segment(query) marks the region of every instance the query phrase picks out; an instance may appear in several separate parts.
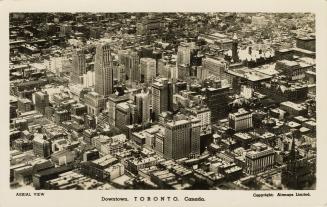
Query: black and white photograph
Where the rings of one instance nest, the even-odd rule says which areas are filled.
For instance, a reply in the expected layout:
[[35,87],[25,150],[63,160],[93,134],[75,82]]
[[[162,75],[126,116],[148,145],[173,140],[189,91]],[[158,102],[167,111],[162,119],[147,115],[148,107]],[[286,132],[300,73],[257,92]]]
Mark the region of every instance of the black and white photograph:
[[[105,9],[97,11],[77,11],[20,10],[11,10],[7,14],[8,24],[4,29],[8,39],[6,55],[3,78],[7,85],[9,96],[3,102],[9,117],[1,122],[9,128],[0,137],[4,143],[2,157],[8,164],[1,168],[8,183],[0,184],[20,200],[42,198],[44,203],[48,193],[73,192],[96,192],[102,193],[95,198],[104,206],[115,206],[132,202],[142,202],[139,206],[150,206],[146,202],[158,202],[162,205],[184,205],[208,206],[205,202],[209,199],[204,192],[210,192],[211,201],[222,192],[230,194],[246,193],[251,199],[294,199],[311,199],[318,187],[326,185],[317,174],[322,174],[317,165],[324,165],[320,140],[327,137],[322,132],[324,125],[319,118],[326,115],[318,111],[316,106],[325,107],[318,99],[324,98],[324,88],[319,88],[316,79],[324,68],[316,58],[324,59],[327,54],[320,54],[321,46],[318,42],[327,39],[318,34],[317,14],[311,10],[281,11],[268,12],[260,9],[256,12],[244,10],[191,11],[175,10],[156,11],[138,10],[132,11]],[[147,196],[139,196],[138,192],[146,192]]]
[[261,190],[266,189],[315,189],[316,153],[316,112],[315,15],[310,13],[226,13],[10,13],[10,41],[10,184],[12,188],[55,189],[63,190],[92,189],[213,189]]

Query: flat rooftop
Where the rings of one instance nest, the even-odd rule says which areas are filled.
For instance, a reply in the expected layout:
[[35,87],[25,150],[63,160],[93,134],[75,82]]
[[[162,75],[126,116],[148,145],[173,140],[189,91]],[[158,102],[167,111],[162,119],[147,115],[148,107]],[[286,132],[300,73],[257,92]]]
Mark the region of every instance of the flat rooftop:
[[171,127],[181,125],[191,123],[187,120],[179,120],[175,121],[171,121],[166,123],[167,125]]
[[232,75],[239,77],[244,78],[248,80],[253,82],[270,79],[273,76],[268,75],[258,71],[245,67],[241,67],[243,68],[240,68],[228,70],[226,72]]

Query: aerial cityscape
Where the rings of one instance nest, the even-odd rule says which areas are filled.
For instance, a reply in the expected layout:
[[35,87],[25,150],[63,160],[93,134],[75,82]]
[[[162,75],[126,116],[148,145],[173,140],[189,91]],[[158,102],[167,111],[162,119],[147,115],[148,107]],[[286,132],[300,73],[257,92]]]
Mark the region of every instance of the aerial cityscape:
[[10,189],[53,190],[173,189],[178,190],[294,190],[316,189],[316,62],[315,15],[311,13],[235,13],[227,12],[205,13],[10,13],[9,20],[10,129],[9,134],[10,156]]

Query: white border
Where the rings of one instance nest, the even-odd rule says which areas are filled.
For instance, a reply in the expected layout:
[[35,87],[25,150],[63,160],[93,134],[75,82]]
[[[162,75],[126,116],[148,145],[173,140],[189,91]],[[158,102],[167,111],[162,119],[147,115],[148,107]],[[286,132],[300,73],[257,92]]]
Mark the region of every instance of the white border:
[[[327,149],[326,144],[327,136],[325,123],[327,123],[326,90],[327,50],[327,34],[326,30],[327,24],[327,0],[293,0],[289,1],[255,0],[182,0],[178,1],[168,0],[115,0],[78,0],[55,1],[43,0],[0,0],[0,23],[1,27],[0,34],[0,61],[1,79],[0,83],[1,97],[1,103],[0,112],[2,121],[0,125],[0,197],[0,207],[15,206],[77,206],[81,207],[100,206],[166,206],[246,206],[250,205],[267,206],[283,205],[288,206],[327,206],[327,184],[326,180],[327,172]],[[219,191],[214,190],[204,191],[168,191],[164,190],[150,191],[139,190],[87,191],[36,191],[45,193],[45,197],[17,197],[15,193],[24,191],[10,190],[9,185],[9,147],[8,143],[9,121],[9,77],[8,63],[9,57],[9,12],[311,12],[316,14],[317,60],[317,140],[318,151],[317,164],[317,191],[305,191],[311,193],[311,197],[290,197],[256,198],[252,196],[254,192],[267,193],[271,192],[275,194],[283,191],[243,191],[231,190]],[[180,202],[135,202],[131,199],[135,196],[179,196]],[[129,202],[101,202],[101,196],[108,197],[130,197]],[[182,202],[184,196],[196,197],[201,196],[205,197],[206,202]]]

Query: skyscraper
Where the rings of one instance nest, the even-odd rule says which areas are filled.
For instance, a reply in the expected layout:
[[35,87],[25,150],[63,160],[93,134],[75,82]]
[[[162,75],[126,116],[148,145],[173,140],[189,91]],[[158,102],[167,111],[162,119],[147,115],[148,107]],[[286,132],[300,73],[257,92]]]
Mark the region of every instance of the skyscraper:
[[196,117],[200,120],[200,133],[201,137],[203,135],[211,134],[212,133],[211,120],[211,112],[208,107],[204,105],[205,106],[197,106],[190,108],[186,108],[185,110],[189,113]]
[[50,142],[46,140],[43,134],[36,134],[34,135],[33,144],[33,151],[36,156],[39,156],[44,158],[48,158],[50,156],[51,152],[51,146]]
[[48,105],[49,107],[49,94],[48,96],[47,92],[43,92],[39,91],[40,92],[36,92],[32,95],[35,108],[35,110],[43,114],[45,114],[45,109]]
[[116,114],[116,108],[117,104],[128,101],[129,99],[128,95],[119,96],[115,94],[110,94],[108,98],[108,109],[109,123],[111,126],[115,126]]
[[247,151],[245,159],[246,163],[246,169],[247,173],[251,174],[251,175],[260,173],[272,168],[274,164],[275,160],[275,158],[274,154],[275,154],[274,150],[270,147],[262,143],[258,142],[253,144],[250,151]]
[[160,75],[160,77],[169,78],[170,78],[170,71],[169,71],[170,69],[168,63],[169,62],[163,59],[159,59],[157,64],[158,66],[157,71],[158,69],[158,75]]
[[194,42],[186,43],[187,42],[182,42],[178,47],[176,63],[176,78],[179,79],[183,80],[189,77],[191,73],[190,74],[191,68],[191,58],[192,54],[194,54],[195,47],[196,47]]
[[139,64],[140,60],[137,52],[133,51],[134,52],[130,52],[129,61],[129,69],[131,74],[130,78],[132,82],[136,81],[140,81],[140,75]]
[[130,125],[135,123],[135,115],[136,107],[135,105],[128,102],[121,102],[123,103],[118,103],[116,107],[115,118],[115,126],[120,129],[122,133],[127,134],[129,129],[127,125]]
[[201,120],[195,117],[190,120],[191,124],[191,134],[190,139],[191,137],[190,144],[190,150],[191,155],[200,155],[200,142],[201,124]]
[[104,97],[95,92],[90,92],[84,95],[84,104],[86,105],[88,114],[93,115],[97,115],[102,111],[105,109],[105,101]]
[[[194,117],[190,118],[182,116],[184,118],[180,119],[178,117],[174,117],[174,120],[169,120],[169,121],[163,123],[165,130],[163,142],[164,156],[169,159],[178,159],[191,156],[198,155],[200,154],[200,126],[201,128],[200,120]],[[175,120],[176,118],[179,120]]]
[[118,59],[120,64],[124,66],[126,74],[127,81],[131,83],[136,81],[140,81],[139,61],[139,57],[137,53],[137,52],[129,50],[122,50],[118,52]]
[[142,93],[136,94],[135,97],[135,101],[137,113],[137,123],[145,124],[149,123],[150,119],[150,97],[149,92],[146,92],[142,91]]
[[113,62],[111,54],[110,44],[108,43],[102,43],[104,44],[99,44],[96,49],[95,62],[95,92],[106,97],[113,93]]
[[90,70],[91,71],[89,71],[84,74],[83,75],[83,86],[86,87],[90,87],[95,85],[95,72]]
[[190,154],[191,150],[190,146],[191,146],[190,140],[191,124],[188,120],[180,120],[176,121],[172,121],[165,123],[165,128],[164,149],[164,156],[169,159],[179,159],[187,156]]
[[145,84],[146,83],[151,83],[152,81],[156,76],[156,60],[152,58],[141,58],[140,60],[140,64],[141,76]]
[[230,94],[230,90],[229,86],[219,86],[215,87],[211,87],[207,88],[204,92],[205,97],[206,97],[204,101],[207,105],[211,112],[211,121],[214,122],[220,119],[226,118],[228,114],[228,102],[229,100],[228,95]]
[[163,77],[152,84],[152,106],[154,114],[154,118],[157,120],[160,113],[164,111],[171,111],[173,110],[172,105],[173,107],[173,86],[171,82],[167,82],[169,81]]
[[190,75],[190,67],[186,65],[182,64],[181,65],[177,65],[176,71],[177,73],[177,79],[180,80],[187,80],[187,79]]
[[187,43],[183,42],[178,46],[177,59],[177,65],[182,65],[189,66],[191,62],[191,50],[195,47],[194,43]]
[[224,79],[226,79],[227,74],[225,73],[226,65],[224,62],[224,60],[219,60],[207,57],[202,60],[203,70],[205,70],[207,71],[209,75],[213,75],[221,80]]
[[86,64],[85,55],[83,51],[84,50],[78,49],[73,53],[72,60],[72,64],[71,81],[72,83],[81,84],[81,76],[86,73]]
[[239,131],[248,129],[253,127],[252,118],[252,113],[245,110],[245,109],[242,108],[238,110],[238,112],[229,114],[229,122],[230,128],[231,128],[235,131]]

